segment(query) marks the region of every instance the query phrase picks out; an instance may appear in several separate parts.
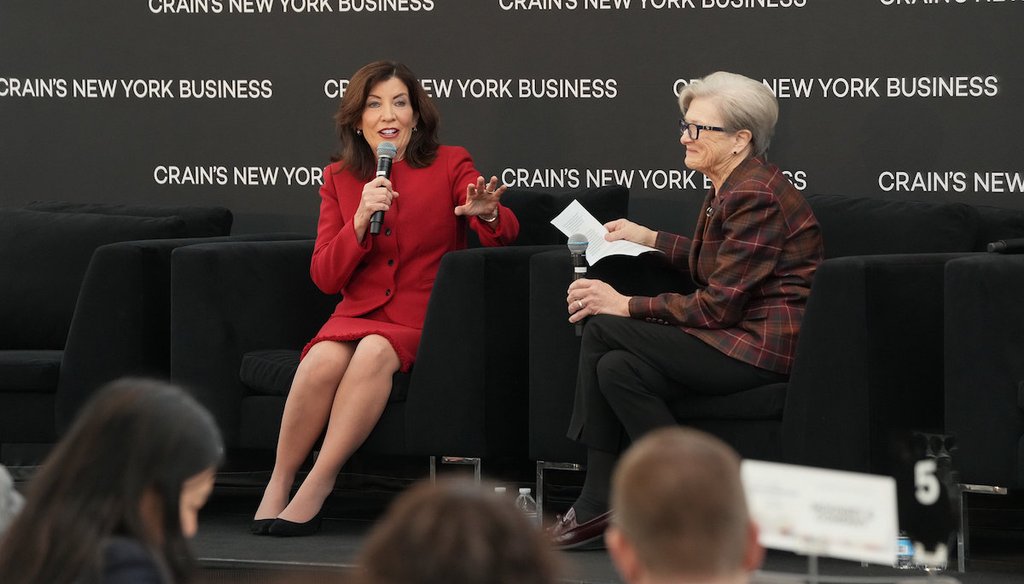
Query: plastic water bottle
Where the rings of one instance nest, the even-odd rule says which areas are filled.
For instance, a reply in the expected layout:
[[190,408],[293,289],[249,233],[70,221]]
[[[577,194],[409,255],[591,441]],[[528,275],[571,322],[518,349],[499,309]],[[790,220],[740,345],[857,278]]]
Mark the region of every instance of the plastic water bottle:
[[906,533],[902,531],[899,534],[897,542],[897,557],[894,567],[901,569],[911,569],[916,567],[914,561],[914,548],[913,543]]
[[527,518],[531,524],[538,525],[539,519],[536,500],[532,497],[530,488],[520,488],[519,493],[515,501],[516,508],[520,510]]

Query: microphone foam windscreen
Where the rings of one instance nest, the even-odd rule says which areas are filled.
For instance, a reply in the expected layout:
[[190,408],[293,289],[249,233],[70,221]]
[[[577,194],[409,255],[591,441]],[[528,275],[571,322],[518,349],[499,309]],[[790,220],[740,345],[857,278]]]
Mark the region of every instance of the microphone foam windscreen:
[[393,143],[384,141],[379,144],[376,151],[377,157],[381,157],[394,158],[397,153],[397,148]]
[[588,240],[586,236],[582,234],[576,233],[569,237],[567,245],[571,253],[585,253],[588,245]]

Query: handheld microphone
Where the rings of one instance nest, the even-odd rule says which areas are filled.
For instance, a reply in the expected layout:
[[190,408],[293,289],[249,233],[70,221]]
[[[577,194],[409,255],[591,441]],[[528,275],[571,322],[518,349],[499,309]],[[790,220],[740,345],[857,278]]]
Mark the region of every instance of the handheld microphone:
[[987,247],[987,251],[990,252],[1006,254],[1017,254],[1024,253],[1024,238],[1020,238],[1016,239],[999,240],[994,242],[988,243]]
[[[573,266],[573,282],[586,277],[587,271],[587,265],[585,255],[588,244],[587,236],[577,233],[569,236],[567,246],[571,254]],[[575,330],[576,336],[582,336],[583,332],[583,322],[581,321],[575,323]]]
[[[376,177],[390,178],[392,166],[392,161],[397,152],[396,146],[390,142],[381,142],[376,149],[377,163]],[[384,218],[384,210],[379,210],[372,213],[370,221],[369,229],[370,235],[375,235],[379,234]]]

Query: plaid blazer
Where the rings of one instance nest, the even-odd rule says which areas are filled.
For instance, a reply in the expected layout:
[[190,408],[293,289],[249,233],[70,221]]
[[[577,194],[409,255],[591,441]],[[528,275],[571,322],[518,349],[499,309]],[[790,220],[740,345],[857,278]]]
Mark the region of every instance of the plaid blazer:
[[664,293],[654,297],[632,297],[629,304],[631,316],[677,326],[733,358],[770,371],[788,373],[791,368],[800,326],[814,273],[823,258],[823,245],[819,226],[808,203],[777,167],[758,158],[750,158],[739,165],[730,175],[718,194],[711,188],[706,198],[692,239],[664,232],[658,232],[656,246],[677,269],[689,271],[698,289],[692,294]]

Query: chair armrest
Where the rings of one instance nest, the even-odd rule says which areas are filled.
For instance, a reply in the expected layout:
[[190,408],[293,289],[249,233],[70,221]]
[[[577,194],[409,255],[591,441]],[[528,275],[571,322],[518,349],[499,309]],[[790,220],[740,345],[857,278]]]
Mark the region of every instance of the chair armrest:
[[954,468],[960,472],[961,482],[1003,486],[1011,488],[1024,487],[1024,304],[1021,299],[1024,288],[1024,255],[979,254],[948,262],[945,277],[945,366],[945,409],[946,430],[955,436],[957,445],[953,453]]
[[80,290],[66,343],[55,401],[57,429],[60,433],[68,426],[80,408],[102,384],[126,375],[147,376],[166,379],[169,375],[170,297],[171,251],[186,246],[230,241],[296,239],[309,237],[299,234],[275,233],[216,237],[164,239],[119,242],[101,246],[93,253]]
[[824,261],[817,271],[803,321],[783,416],[783,449],[785,458],[796,463],[864,472],[887,472],[895,457],[891,449],[895,440],[912,431],[943,431],[943,272],[948,261],[966,254],[938,254],[902,254],[842,257]]
[[407,399],[407,440],[411,455],[443,455],[477,457],[506,456],[524,458],[527,439],[527,360],[528,270],[530,256],[555,246],[525,246],[469,249],[448,253],[442,259],[429,302],[417,359],[413,368]]
[[339,298],[321,293],[310,280],[309,269],[313,239],[299,241],[237,242],[196,245],[177,249],[172,253],[171,340],[170,363],[171,380],[189,389],[216,417],[228,447],[238,443],[240,409],[245,390],[238,377],[242,356],[249,351],[273,348],[301,348],[315,333],[331,313]]

